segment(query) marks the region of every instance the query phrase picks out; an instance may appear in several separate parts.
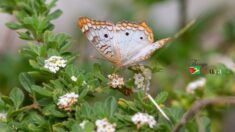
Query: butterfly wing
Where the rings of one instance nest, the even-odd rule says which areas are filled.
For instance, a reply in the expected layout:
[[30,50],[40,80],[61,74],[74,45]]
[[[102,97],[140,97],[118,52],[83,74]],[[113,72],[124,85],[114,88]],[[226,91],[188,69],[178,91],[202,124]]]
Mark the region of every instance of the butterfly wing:
[[170,41],[171,41],[171,38],[164,38],[166,39],[162,39],[152,44],[148,44],[148,45],[139,50],[139,52],[135,54],[129,59],[122,64],[124,66],[125,66],[137,63],[145,60],[149,58],[154,52],[155,51],[163,46]]
[[114,63],[119,63],[119,57],[115,54],[117,54],[115,50],[114,43],[114,24],[104,21],[98,21],[90,19],[86,17],[82,17],[80,18],[79,19],[79,26],[82,31],[86,36],[88,39],[97,50],[101,54],[110,61]]
[[118,45],[119,50],[121,58],[121,62],[120,66],[124,66],[140,62],[141,61],[146,60],[155,50],[159,48],[164,44],[166,43],[166,40],[162,40],[155,43],[153,43],[153,34],[152,30],[148,27],[146,23],[142,22],[144,23],[137,24],[128,22],[123,22],[116,24],[116,42]]

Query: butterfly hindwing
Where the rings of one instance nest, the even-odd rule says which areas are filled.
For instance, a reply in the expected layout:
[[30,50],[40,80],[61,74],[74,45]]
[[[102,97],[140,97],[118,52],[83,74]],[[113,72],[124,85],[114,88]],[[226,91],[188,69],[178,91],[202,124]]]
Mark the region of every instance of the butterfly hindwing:
[[132,56],[132,58],[123,63],[124,66],[134,64],[145,60],[149,58],[154,52],[155,51],[163,46],[170,41],[171,41],[171,38],[164,38],[166,39],[162,39],[152,44],[148,45],[141,49],[140,49],[138,53],[134,54],[134,56]]

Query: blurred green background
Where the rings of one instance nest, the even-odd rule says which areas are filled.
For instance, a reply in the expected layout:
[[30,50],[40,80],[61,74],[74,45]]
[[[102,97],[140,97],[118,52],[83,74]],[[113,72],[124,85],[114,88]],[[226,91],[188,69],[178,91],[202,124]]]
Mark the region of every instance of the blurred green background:
[[[156,40],[166,37],[173,36],[192,20],[197,20],[184,34],[163,48],[155,52],[149,60],[144,63],[155,66],[160,67],[161,71],[154,74],[151,84],[151,94],[155,95],[160,91],[167,91],[171,94],[167,105],[182,105],[184,109],[188,109],[191,103],[198,98],[219,96],[228,95],[234,95],[235,91],[235,25],[235,0],[142,0],[68,0],[59,0],[58,4],[58,8],[62,9],[64,13],[59,19],[55,21],[55,32],[64,32],[70,34],[73,40],[73,48],[70,50],[81,55],[76,63],[85,70],[91,69],[92,65],[97,62],[102,64],[103,71],[107,73],[111,72],[112,65],[108,62],[101,59],[94,59],[98,54],[81,32],[77,26],[77,21],[79,17],[86,16],[94,19],[111,21],[115,23],[119,21],[126,20],[137,22],[146,21],[153,30],[154,34]],[[5,23],[9,21],[15,21],[15,17],[0,13],[0,25],[0,89],[2,94],[7,94],[12,87],[19,85],[18,78],[18,74],[23,71],[28,71],[30,67],[25,59],[18,55],[18,49],[26,44],[26,42],[19,40],[15,31],[6,28]],[[235,130],[234,125],[229,125],[231,118],[235,116],[235,112],[230,108],[212,108],[211,113],[213,121],[212,130],[220,131]],[[189,73],[189,68],[195,58],[200,63],[206,63],[209,69],[223,70],[221,74],[207,74],[193,75]],[[193,95],[186,92],[187,83],[202,77],[206,77],[206,85],[199,94]],[[217,121],[223,119],[226,125],[221,124]],[[98,58],[102,58],[99,54]]]

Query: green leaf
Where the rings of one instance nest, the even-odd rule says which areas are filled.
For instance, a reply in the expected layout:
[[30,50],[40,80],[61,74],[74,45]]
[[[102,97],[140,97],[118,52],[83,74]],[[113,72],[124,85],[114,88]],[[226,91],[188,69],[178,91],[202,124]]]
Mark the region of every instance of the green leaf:
[[58,9],[58,10],[55,11],[51,13],[48,17],[49,20],[53,20],[61,16],[62,12],[62,11]]
[[27,32],[16,32],[19,34],[19,38],[26,40],[33,40],[33,39],[29,33]]
[[52,0],[48,5],[47,7],[50,9],[53,8],[56,4],[57,0]]
[[104,108],[110,118],[112,117],[117,108],[117,102],[115,98],[114,97],[110,97],[106,99],[105,102],[105,108]]
[[183,114],[183,109],[179,107],[174,107],[176,106],[170,108],[166,108],[165,111],[166,113],[174,123],[178,122],[181,118]]
[[96,63],[96,64],[93,65],[93,75],[99,79],[103,81],[104,81],[108,80],[102,75],[100,71],[101,71],[100,65]]
[[209,118],[205,116],[204,116],[200,118],[202,119],[200,120],[203,120],[204,128],[205,128],[205,132],[210,132],[211,130],[211,122],[210,118]]
[[6,23],[6,26],[11,29],[13,30],[17,30],[23,27],[20,26],[20,25],[13,22],[10,22]]
[[52,56],[60,55],[58,51],[55,49],[50,48],[49,50],[48,48],[47,54],[49,57]]
[[29,64],[34,68],[36,69],[40,69],[41,68],[39,64],[34,60],[29,60]]
[[87,94],[89,91],[89,90],[90,89],[86,88],[80,93],[79,98],[79,99],[83,99]]
[[39,53],[41,57],[45,57],[46,55],[47,49],[47,45],[44,44],[40,47],[39,52]]
[[79,117],[88,118],[86,119],[92,118],[92,116],[96,113],[93,112],[91,107],[90,107],[88,103],[83,103],[81,106],[80,111],[78,112],[81,112],[76,114],[78,114],[77,117],[78,117],[81,118]]
[[41,124],[46,123],[46,121],[43,116],[42,117],[39,113],[35,112],[31,112],[29,116],[31,117],[29,117],[31,121],[35,122],[33,123]]
[[85,124],[85,130],[83,131],[88,132],[93,132],[95,128],[94,124],[90,122],[89,122]]
[[168,96],[168,92],[162,91],[164,92],[160,92],[155,99],[156,102],[160,104],[160,103],[164,103],[166,100]]
[[0,128],[1,132],[12,132],[13,131],[9,125],[8,127],[8,124],[0,122]]
[[1,98],[4,103],[11,105],[13,105],[13,103],[11,99],[7,96],[3,95],[1,95]]
[[19,80],[24,89],[28,92],[31,93],[31,87],[34,83],[34,81],[30,75],[26,73],[21,73],[19,76]]
[[70,77],[73,76],[78,76],[79,72],[79,70],[77,66],[73,65],[67,65],[65,71]]
[[84,131],[80,126],[78,123],[74,123],[71,128],[71,132],[83,132]]
[[19,108],[22,103],[24,99],[24,93],[18,88],[16,87],[12,89],[9,96],[12,101],[13,101],[14,105],[16,108],[17,110]]
[[3,109],[5,107],[5,103],[2,99],[2,97],[0,97],[0,109]]
[[44,96],[48,97],[52,97],[53,93],[52,95],[52,92],[46,89],[39,86],[34,85],[30,88],[32,88],[32,90],[41,95]]
[[45,107],[44,107],[43,111],[44,115],[49,116],[61,117],[65,117],[66,115],[58,110],[57,109],[55,105],[49,105]]

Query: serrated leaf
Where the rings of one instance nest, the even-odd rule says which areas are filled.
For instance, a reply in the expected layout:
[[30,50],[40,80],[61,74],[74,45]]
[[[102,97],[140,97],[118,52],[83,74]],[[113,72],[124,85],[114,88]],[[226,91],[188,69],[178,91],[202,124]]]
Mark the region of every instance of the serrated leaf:
[[46,55],[47,49],[47,45],[43,44],[39,49],[39,54],[41,57],[45,57]]
[[105,108],[104,108],[110,118],[112,118],[114,114],[115,110],[116,112],[117,106],[117,102],[115,98],[114,97],[110,97],[106,99],[105,102]]
[[26,40],[33,40],[33,39],[29,33],[25,32],[16,32],[19,34],[19,38]]
[[8,124],[0,122],[0,128],[1,132],[12,132],[13,131],[9,125],[8,127]]
[[84,131],[87,132],[93,132],[95,128],[94,124],[90,122],[89,122],[85,124],[85,128]]
[[50,48],[49,50],[48,48],[47,55],[50,56],[55,56],[60,55],[58,51],[54,49]]
[[53,8],[56,4],[57,0],[52,0],[48,5],[47,7],[50,9]]
[[99,64],[94,64],[93,67],[93,75],[99,79],[103,81],[107,81],[107,79],[102,75],[100,71],[101,71],[100,66]]
[[16,109],[18,109],[22,103],[24,99],[24,93],[18,88],[16,87],[12,89],[9,96],[13,103]]
[[65,71],[70,77],[73,76],[78,76],[79,72],[79,70],[77,66],[73,65],[67,65]]
[[31,93],[31,87],[34,83],[34,81],[30,75],[26,73],[21,73],[19,76],[19,80],[24,89],[28,92]]
[[57,110],[55,105],[49,105],[45,107],[44,106],[43,112],[45,115],[49,116],[62,117],[60,118],[65,117],[66,117],[66,115],[58,110]]
[[10,22],[6,23],[6,26],[11,29],[13,30],[17,30],[21,28],[21,26],[20,25],[13,22]]
[[1,99],[5,102],[4,103],[8,104],[13,105],[13,101],[7,96],[3,95],[1,95]]
[[87,88],[85,89],[80,93],[79,98],[81,99],[85,97],[89,91],[89,89]]
[[88,103],[83,103],[85,104],[82,104],[79,112],[81,113],[77,113],[78,115],[76,116],[87,118],[89,119],[90,118],[95,114],[92,110],[92,109],[89,105]]
[[31,86],[33,87],[31,87],[33,91],[39,94],[40,95],[48,97],[52,97],[53,93],[52,95],[52,92],[46,89],[39,86],[33,85]]
[[29,60],[29,64],[34,68],[36,69],[40,69],[41,68],[38,63],[34,60]]
[[53,20],[61,16],[62,12],[62,11],[58,9],[58,10],[55,11],[51,13],[48,17],[49,20]]
[[164,92],[161,92],[156,96],[155,101],[160,104],[165,102],[168,96],[168,92],[162,91]]
[[80,126],[78,123],[74,123],[71,128],[71,132],[83,132],[84,131]]

